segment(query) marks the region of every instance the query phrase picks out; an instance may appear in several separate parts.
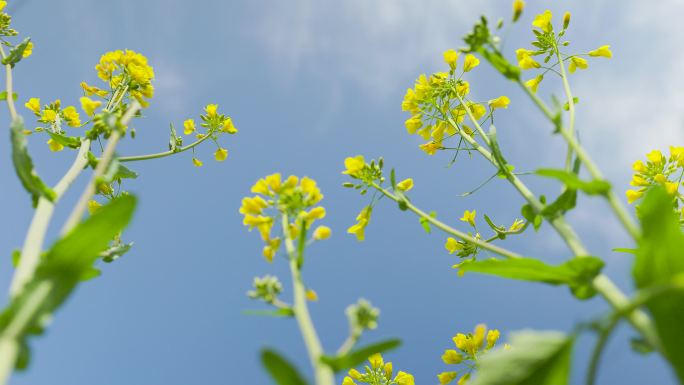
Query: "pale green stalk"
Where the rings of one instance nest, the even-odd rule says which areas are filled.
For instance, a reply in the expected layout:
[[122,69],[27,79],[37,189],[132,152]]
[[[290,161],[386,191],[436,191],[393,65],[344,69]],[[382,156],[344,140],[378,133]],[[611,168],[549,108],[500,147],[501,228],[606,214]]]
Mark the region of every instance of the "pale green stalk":
[[[9,63],[5,65],[6,79],[6,92],[7,94],[6,101],[12,121],[14,121],[18,117],[14,103],[13,82],[12,67]],[[3,59],[7,58],[3,47],[0,44],[0,55]]]
[[[568,133],[557,120],[553,113],[540,98],[520,81],[517,82],[542,112],[556,127],[560,133],[577,155],[577,156],[593,178],[599,180],[603,180],[603,175],[595,163],[589,155],[579,143],[574,136]],[[612,190],[605,194],[611,208],[625,228],[636,241],[640,238],[640,231],[615,193]],[[560,66],[564,74],[564,65]],[[566,92],[569,90],[569,84]]]
[[54,188],[55,198],[53,202],[43,197],[39,198],[37,206],[26,236],[18,266],[15,271],[10,288],[10,295],[13,299],[20,293],[25,284],[31,280],[40,261],[40,255],[44,242],[46,232],[54,211],[55,206],[57,202],[73,182],[80,174],[86,166],[88,162],[87,154],[90,148],[90,139],[85,139],[81,142],[81,146],[71,167]]
[[[568,106],[569,118],[568,126],[565,130],[570,137],[575,137],[575,115],[576,117],[574,100],[566,74],[565,67],[561,54],[557,46],[555,48],[557,57],[561,69],[561,73],[566,94]],[[571,172],[573,162],[572,160],[574,148],[569,142],[568,145],[566,159],[566,171]]]
[[294,245],[290,237],[288,215],[282,214],[282,224],[285,241],[285,245],[289,258],[293,289],[293,311],[305,344],[311,364],[314,370],[316,385],[335,385],[335,380],[334,375],[330,367],[324,364],[321,359],[324,352],[310,315],[307,304],[306,291],[301,274],[300,263],[303,257],[301,249],[297,250]]
[[[122,135],[119,129],[114,129],[109,138],[106,146],[93,173],[90,181],[87,185],[75,207],[62,228],[62,234],[66,234],[78,224],[83,216],[87,209],[88,202],[94,195],[96,191],[96,185],[101,177],[105,174],[114,156],[115,150]],[[141,107],[137,101],[134,101],[121,119],[121,123],[124,127],[128,125],[130,121]]]

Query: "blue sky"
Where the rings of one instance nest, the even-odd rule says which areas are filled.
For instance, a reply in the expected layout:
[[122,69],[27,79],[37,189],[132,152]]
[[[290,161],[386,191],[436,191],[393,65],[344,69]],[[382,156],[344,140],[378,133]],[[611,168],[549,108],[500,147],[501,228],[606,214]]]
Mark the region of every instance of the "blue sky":
[[[509,17],[510,1],[380,0],[203,1],[147,0],[107,2],[80,0],[53,2],[16,0],[15,28],[36,42],[35,54],[16,68],[16,87],[21,102],[32,96],[76,105],[82,81],[97,82],[94,65],[104,51],[128,48],[145,53],[155,69],[157,93],[143,119],[136,123],[138,137],[121,145],[121,154],[143,154],[166,149],[168,124],[197,116],[205,104],[213,102],[233,118],[241,133],[222,140],[231,153],[224,164],[212,162],[210,145],[197,151],[206,166],[194,169],[189,154],[131,165],[142,176],[125,187],[140,196],[140,207],[125,238],[135,242],[134,251],[104,269],[103,276],[80,287],[53,322],[46,335],[34,341],[34,360],[29,371],[15,376],[11,384],[173,384],[269,383],[256,358],[263,345],[281,349],[309,374],[304,348],[293,320],[247,317],[240,312],[260,306],[245,297],[254,275],[277,274],[286,284],[285,298],[290,294],[285,262],[268,265],[260,255],[261,239],[243,227],[237,207],[256,179],[276,171],[316,178],[323,191],[333,239],[311,247],[304,273],[307,283],[317,291],[321,300],[310,308],[327,351],[335,350],[346,336],[345,306],[364,296],[382,310],[379,329],[366,335],[365,342],[400,336],[405,345],[388,356],[398,369],[414,372],[419,383],[437,383],[435,375],[446,369],[439,358],[456,332],[468,331],[481,321],[506,333],[523,328],[567,330],[608,310],[600,299],[579,303],[564,289],[473,275],[458,278],[450,266],[456,261],[443,250],[444,235],[422,233],[416,219],[384,201],[377,208],[363,244],[344,233],[367,199],[343,188],[342,161],[348,155],[383,156],[401,177],[414,177],[413,203],[456,225],[463,209],[476,209],[506,224],[515,220],[523,202],[505,182],[496,180],[472,197],[458,198],[493,173],[481,159],[464,160],[447,169],[448,155],[429,157],[418,150],[417,138],[406,136],[400,104],[405,90],[420,73],[440,70],[442,51],[461,46],[460,39],[480,14]],[[611,43],[615,59],[591,61],[590,69],[573,76],[581,138],[618,190],[627,188],[630,163],[652,149],[683,143],[680,50],[682,4],[674,0],[653,2],[601,2],[532,1],[519,26],[506,38],[507,53],[530,42],[529,23],[534,13],[550,7],[559,16],[565,9],[574,12],[569,37],[578,52]],[[498,114],[497,127],[504,150],[519,170],[561,165],[563,144],[520,92],[483,65],[470,77],[473,95],[484,100],[506,93],[512,98],[511,108]],[[602,201],[582,197],[581,207],[570,216],[592,253],[607,260],[606,272],[626,291],[631,291],[629,255],[611,253],[611,247],[630,247],[629,241]],[[9,146],[0,147],[0,172],[4,177],[0,230],[0,287],[9,285],[11,250],[20,246],[33,211],[9,163]],[[624,325],[611,341],[600,379],[604,384],[676,383],[659,357],[631,354],[627,340],[633,333]],[[561,240],[548,227],[506,242],[506,247],[557,263],[571,256]],[[42,138],[32,137],[31,148],[41,176],[53,184],[69,166],[73,152],[49,153]],[[85,183],[81,179],[60,203],[51,233],[53,238]],[[578,346],[574,383],[582,380],[592,339],[583,337]],[[558,186],[530,177],[526,181],[539,193],[554,194]],[[560,92],[549,81],[542,93]],[[3,107],[0,119],[9,120]]]

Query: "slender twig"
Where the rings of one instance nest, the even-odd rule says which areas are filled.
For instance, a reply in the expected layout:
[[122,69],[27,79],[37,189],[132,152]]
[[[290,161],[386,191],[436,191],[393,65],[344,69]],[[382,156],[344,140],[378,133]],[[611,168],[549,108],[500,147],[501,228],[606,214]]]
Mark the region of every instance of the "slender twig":
[[[491,251],[497,254],[510,259],[521,258],[521,255],[488,242],[485,240],[479,239],[451,227],[426,213],[407,200],[402,200],[408,209],[443,231],[466,242],[474,245],[483,249]],[[400,199],[392,193],[373,182],[371,186],[382,193],[382,194],[396,202],[400,202]]]
[[200,144],[204,141],[211,137],[211,133],[207,133],[203,137],[188,145],[171,150],[152,154],[135,156],[131,156],[119,157],[116,159],[120,162],[128,162],[146,160],[160,158],[168,156],[189,150]]
[[[568,125],[564,128],[569,137],[575,137],[575,102],[571,91],[564,63],[560,51],[556,45],[555,49],[558,60],[559,61],[560,73],[563,83],[568,105],[569,118]],[[573,162],[572,160],[574,148],[569,142],[568,145],[565,164],[566,171],[571,172]]]

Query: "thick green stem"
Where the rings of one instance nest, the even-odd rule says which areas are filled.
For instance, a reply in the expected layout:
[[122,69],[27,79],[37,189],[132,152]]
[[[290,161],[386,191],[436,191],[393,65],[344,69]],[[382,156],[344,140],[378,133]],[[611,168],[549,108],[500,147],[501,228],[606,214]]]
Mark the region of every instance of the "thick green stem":
[[[96,185],[101,177],[105,174],[114,156],[115,150],[118,143],[122,136],[121,132],[116,128],[110,136],[104,151],[94,171],[90,181],[86,187],[77,203],[62,229],[62,234],[66,234],[78,224],[83,216],[87,209],[88,202],[94,195],[96,191]],[[121,119],[121,123],[125,128],[140,108],[140,104],[136,101],[134,101]]]
[[57,202],[87,165],[88,159],[87,155],[90,148],[90,139],[84,139],[73,163],[68,171],[56,185],[53,190],[55,193],[55,200],[52,202],[42,197],[39,200],[26,236],[18,266],[14,274],[10,288],[10,295],[13,299],[19,294],[26,283],[30,281],[40,261],[40,255],[44,242],[46,232],[54,211],[54,208]]
[[48,297],[53,285],[48,281],[43,281],[39,285],[35,286],[15,314],[10,322],[4,329],[0,335],[0,385],[5,385],[8,381],[12,373],[20,351],[20,343],[19,338],[38,313]]
[[330,367],[324,364],[321,360],[321,356],[324,354],[323,349],[316,331],[307,306],[306,291],[301,274],[301,266],[300,262],[303,258],[301,249],[298,251],[295,247],[290,237],[288,216],[283,213],[282,220],[282,225],[286,248],[289,258],[293,289],[293,310],[308,353],[311,364],[314,370],[316,385],[335,385],[334,375]]
[[[9,63],[5,65],[6,79],[6,101],[12,121],[15,121],[18,115],[17,114],[14,102],[13,83],[12,67]],[[4,59],[6,58],[6,54],[3,47],[0,45],[0,56]]]

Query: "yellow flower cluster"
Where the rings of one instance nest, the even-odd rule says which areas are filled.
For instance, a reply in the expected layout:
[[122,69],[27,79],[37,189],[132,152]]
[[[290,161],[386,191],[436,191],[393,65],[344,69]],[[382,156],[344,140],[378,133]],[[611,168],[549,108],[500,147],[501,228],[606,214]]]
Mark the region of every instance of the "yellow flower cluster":
[[[455,345],[456,349],[449,349],[445,350],[441,357],[443,362],[448,365],[463,365],[467,371],[459,378],[457,384],[462,385],[466,384],[472,375],[472,371],[478,358],[482,353],[490,350],[495,346],[500,336],[500,332],[495,329],[487,331],[486,325],[481,324],[477,325],[473,333],[465,334],[459,333],[452,339]],[[459,376],[459,372],[455,371],[446,371],[437,375],[440,385],[445,385],[450,383]]]
[[[569,12],[566,12],[563,17],[563,29],[556,36],[552,22],[553,16],[551,10],[547,10],[542,13],[535,16],[531,26],[538,29],[535,32],[537,39],[534,50],[520,48],[516,50],[516,58],[518,62],[518,66],[523,70],[539,69],[543,66],[534,58],[535,56],[546,55],[544,62],[547,62],[558,53],[560,53],[560,47],[570,43],[561,41],[569,25],[571,16]],[[612,53],[609,45],[604,45],[585,54],[581,55],[564,56],[564,61],[568,61],[568,71],[573,74],[578,69],[587,69],[589,65],[588,61],[581,56],[612,58]],[[535,93],[537,92],[539,85],[544,78],[543,73],[524,82],[525,86]]]
[[[63,134],[62,125],[64,123],[71,127],[81,127],[80,115],[74,106],[68,106],[62,109],[60,100],[58,99],[48,105],[42,106],[39,98],[31,98],[23,105],[28,109],[38,118],[38,122],[48,125],[48,128],[40,128],[36,131],[46,130],[52,133],[59,134]],[[50,150],[55,152],[64,150],[64,145],[51,138],[47,141]]]
[[[145,108],[150,104],[145,100],[154,96],[154,88],[151,83],[155,76],[153,69],[148,63],[147,58],[141,54],[131,50],[117,50],[108,52],[101,56],[99,63],[95,66],[99,78],[108,83],[112,90],[123,88]],[[84,90],[87,94],[91,88],[92,93],[101,94],[98,89],[92,90],[92,87],[85,84]]]
[[[294,219],[288,223],[288,227],[284,236],[294,239],[304,236],[306,232],[315,221],[324,218],[326,214],[325,208],[316,205],[322,200],[323,196],[313,179],[306,177],[299,178],[292,175],[284,180],[279,172],[258,180],[252,187],[250,191],[258,195],[243,198],[239,212],[244,215],[243,224],[251,230],[257,228],[265,244],[262,255],[271,263],[281,244],[281,236],[272,236],[272,232],[274,221],[284,215]],[[331,229],[323,225],[314,230],[312,238],[316,240],[323,240],[329,238],[331,234]],[[266,211],[271,209],[270,214]]]
[[[218,104],[210,104],[205,107],[205,114],[199,116],[203,122],[199,125],[206,128],[206,132],[196,134],[196,139],[212,138],[216,144],[218,135],[223,133],[234,134],[238,132],[230,117],[218,112]],[[183,134],[190,135],[197,132],[197,127],[195,120],[190,118],[183,121]],[[225,161],[228,156],[228,150],[219,146],[214,154],[214,159],[219,162]],[[202,161],[193,156],[192,161],[197,168],[203,165]]]
[[[445,140],[458,134],[472,136],[474,131],[464,123],[469,111],[477,121],[487,114],[487,107],[481,104],[466,100],[466,96],[470,93],[470,83],[463,79],[464,75],[478,66],[481,62],[477,57],[469,53],[465,55],[460,73],[455,73],[458,67],[459,53],[451,48],[443,53],[445,63],[449,66],[449,72],[438,72],[428,76],[421,74],[415,82],[414,87],[407,89],[402,104],[402,110],[412,114],[405,122],[406,131],[411,135],[418,135],[428,143],[419,144],[419,148],[429,155],[434,155],[437,151],[445,149],[444,144]],[[490,112],[498,108],[507,108],[510,101],[507,97],[503,96],[489,101]],[[464,99],[466,103],[461,103],[459,98]]]
[[344,377],[342,385],[357,385],[357,381],[362,384],[375,385],[395,384],[398,385],[415,385],[414,376],[406,372],[400,371],[393,378],[393,366],[392,362],[385,362],[381,354],[377,353],[369,357],[368,361],[370,365],[365,367],[365,372],[363,373],[355,369],[349,370],[348,375]]
[[632,166],[634,173],[630,184],[638,189],[631,189],[626,192],[627,199],[630,204],[641,198],[649,187],[657,185],[663,186],[673,197],[677,208],[681,204],[679,203],[684,202],[684,198],[679,191],[682,181],[684,173],[684,147],[680,147],[670,146],[670,156],[665,156],[660,150],[653,150],[646,155],[647,161],[637,160]]

